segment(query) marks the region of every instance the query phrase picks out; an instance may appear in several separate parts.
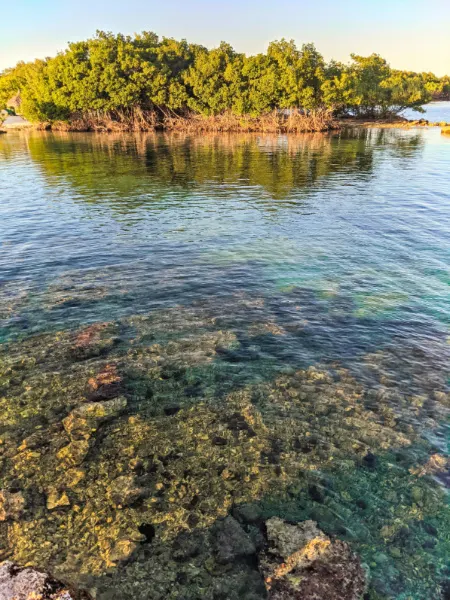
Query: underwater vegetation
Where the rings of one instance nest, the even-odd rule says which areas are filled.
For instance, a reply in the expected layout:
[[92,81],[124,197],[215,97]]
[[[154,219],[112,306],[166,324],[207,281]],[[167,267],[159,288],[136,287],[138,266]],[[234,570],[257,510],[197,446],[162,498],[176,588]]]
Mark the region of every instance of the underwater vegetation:
[[[261,318],[261,309],[268,300],[242,296],[234,298],[235,318],[241,313],[242,323],[237,329],[221,320],[211,304],[162,309],[109,322],[98,322],[72,330],[28,336],[1,346],[0,357],[0,559],[37,566],[98,599],[229,598],[287,598],[302,583],[300,554],[279,571],[283,553],[274,543],[271,527],[283,518],[292,524],[313,520],[320,529],[314,548],[336,544],[341,558],[348,555],[348,574],[355,568],[349,598],[365,596],[371,600],[439,598],[449,577],[450,513],[446,491],[449,469],[445,425],[450,402],[446,370],[420,376],[428,354],[415,361],[418,349],[395,346],[364,355],[369,376],[360,378],[338,363],[316,364],[300,369],[283,364],[261,372],[246,338],[264,350],[288,334],[287,320]],[[409,387],[388,377],[392,364],[414,385]],[[268,576],[279,583],[268,585]]]

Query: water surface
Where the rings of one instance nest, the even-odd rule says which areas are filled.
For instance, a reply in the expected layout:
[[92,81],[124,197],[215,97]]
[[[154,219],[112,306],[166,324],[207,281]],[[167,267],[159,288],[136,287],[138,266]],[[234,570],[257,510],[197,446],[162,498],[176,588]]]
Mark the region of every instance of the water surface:
[[426,113],[422,114],[415,111],[409,110],[405,111],[404,116],[409,119],[413,119],[424,118],[432,122],[443,122],[450,123],[450,101],[435,101],[437,102],[432,102],[424,107]]
[[[437,130],[368,130],[304,136],[190,136],[11,133],[0,138],[0,304],[2,444],[0,487],[25,496],[27,509],[7,527],[0,554],[51,569],[59,576],[96,592],[98,598],[141,598],[153,588],[151,598],[264,598],[256,567],[239,560],[223,569],[206,541],[188,563],[178,559],[180,536],[209,536],[218,520],[244,504],[256,505],[263,519],[275,514],[292,520],[315,519],[323,530],[350,543],[370,570],[370,598],[437,598],[449,574],[448,446],[450,285],[450,141]],[[83,406],[115,401],[107,415],[85,417]]]

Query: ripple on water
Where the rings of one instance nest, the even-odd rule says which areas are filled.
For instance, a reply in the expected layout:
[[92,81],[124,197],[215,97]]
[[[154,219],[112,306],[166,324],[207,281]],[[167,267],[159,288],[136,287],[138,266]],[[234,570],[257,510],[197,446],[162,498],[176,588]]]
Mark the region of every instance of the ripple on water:
[[445,489],[449,480],[448,450],[450,282],[450,146],[436,130],[368,130],[328,135],[288,136],[230,136],[110,135],[12,133],[0,139],[0,413],[0,557],[47,568],[58,577],[95,592],[97,598],[199,598],[236,597],[254,600],[265,596],[255,560],[231,560],[223,565],[215,545],[220,519],[232,512],[255,547],[264,542],[264,520],[276,515],[294,521],[314,519],[325,533],[347,541],[370,569],[369,599],[437,598],[448,574],[450,515]]

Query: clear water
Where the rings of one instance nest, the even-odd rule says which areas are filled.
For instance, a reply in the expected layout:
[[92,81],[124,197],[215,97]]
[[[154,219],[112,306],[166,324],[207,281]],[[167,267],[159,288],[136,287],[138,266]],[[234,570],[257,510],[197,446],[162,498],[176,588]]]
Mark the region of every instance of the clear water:
[[[0,440],[0,488],[25,495],[26,511],[4,523],[0,557],[39,565],[103,598],[143,598],[178,598],[264,598],[255,566],[237,560],[226,569],[213,567],[215,552],[206,543],[189,565],[173,557],[180,535],[208,536],[218,520],[242,504],[256,503],[263,518],[274,515],[296,520],[313,518],[326,533],[348,541],[370,571],[369,598],[437,598],[449,575],[448,447],[450,282],[450,140],[437,130],[368,130],[309,136],[184,136],[11,133],[0,137],[0,338],[4,348],[0,357]],[[111,417],[88,421],[90,431],[74,434],[63,420],[87,400],[104,401],[119,396],[128,404]],[[80,459],[66,459],[61,451],[79,441],[88,444]],[[116,488],[125,482],[145,491],[138,499]],[[145,543],[144,523],[152,528],[151,544]],[[49,498],[65,499],[55,508]]]
[[413,119],[424,118],[432,122],[443,122],[450,123],[450,101],[439,101],[437,102],[433,102],[425,106],[425,113],[421,114],[414,111],[410,110],[405,111],[404,116],[409,119]]

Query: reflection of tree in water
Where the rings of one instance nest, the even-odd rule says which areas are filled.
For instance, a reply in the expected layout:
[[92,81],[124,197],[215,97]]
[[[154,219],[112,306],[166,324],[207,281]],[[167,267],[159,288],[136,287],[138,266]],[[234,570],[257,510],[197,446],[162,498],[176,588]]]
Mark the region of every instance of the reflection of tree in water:
[[[230,597],[263,598],[255,564],[239,560],[224,564],[217,557],[213,531],[217,520],[230,512],[243,519],[246,530],[257,544],[259,520],[275,514],[297,520],[314,518],[326,532],[347,539],[371,566],[371,599],[400,597],[402,593],[420,598],[437,596],[448,551],[450,517],[443,492],[431,478],[446,469],[446,459],[421,433],[436,431],[450,399],[444,375],[424,381],[421,399],[382,379],[393,368],[388,353],[365,357],[375,368],[374,387],[363,385],[338,365],[278,370],[264,380],[259,369],[266,341],[284,343],[290,321],[266,305],[263,298],[241,296],[233,299],[237,330],[226,326],[216,306],[178,307],[107,324],[96,324],[78,331],[33,337],[12,344],[0,354],[1,412],[1,488],[23,496],[26,507],[1,524],[0,555],[50,568],[60,576],[98,588],[98,598],[202,598]],[[421,354],[407,348],[396,353],[410,369],[412,377],[431,364],[425,346]],[[250,503],[254,506],[240,514],[239,506]],[[256,342],[253,349],[240,342],[252,339]]]
[[[75,324],[101,314],[85,310],[108,299],[110,306],[131,300],[134,313],[148,305],[135,300],[138,292],[174,305],[190,299],[192,305],[156,311],[74,331],[31,337],[12,344],[0,352],[0,487],[16,498],[16,511],[0,524],[0,556],[33,563],[99,590],[97,598],[261,599],[261,581],[252,561],[219,562],[213,540],[217,520],[231,512],[243,520],[246,531],[257,544],[262,519],[274,514],[296,520],[314,518],[326,532],[347,539],[371,567],[370,599],[437,597],[448,553],[449,512],[443,493],[432,476],[445,481],[447,465],[440,425],[448,408],[448,345],[434,322],[390,319],[391,312],[408,304],[408,296],[383,294],[357,297],[334,290],[323,295],[292,285],[289,294],[256,295],[262,276],[255,261],[244,268],[205,267],[199,288],[191,289],[179,270],[135,265],[132,273],[148,286],[124,288],[121,270],[91,269],[82,281],[79,272],[61,278],[41,292],[39,311],[44,307],[46,328],[52,321]],[[192,189],[219,199],[233,197],[242,186],[263,188],[271,199],[289,199],[291,193],[312,189],[319,180],[333,185],[334,177],[364,182],[376,169],[382,151],[408,161],[421,149],[421,138],[387,130],[361,130],[336,136],[279,137],[243,136],[196,138],[158,136],[33,136],[26,138],[33,159],[54,187],[72,185],[84,202],[102,203],[127,213],[153,201],[192,197]],[[11,286],[4,290],[8,314],[21,310],[27,299]],[[252,504],[242,517],[239,506]],[[223,284],[233,280],[234,294]]]
[[134,210],[174,195],[178,201],[188,195],[190,191],[217,191],[221,199],[235,197],[239,190],[254,186],[263,189],[271,198],[266,201],[289,199],[289,195],[310,189],[320,180],[339,180],[339,174],[352,174],[356,180],[363,180],[375,171],[374,152],[380,146],[411,160],[424,144],[420,134],[410,135],[387,129],[374,130],[358,129],[344,131],[338,135],[317,134],[298,136],[219,135],[213,136],[140,135],[104,136],[92,135],[31,135],[28,139],[29,152],[34,161],[42,167],[51,184],[61,185],[62,180],[74,186],[88,202],[101,204],[106,202],[123,211]]

